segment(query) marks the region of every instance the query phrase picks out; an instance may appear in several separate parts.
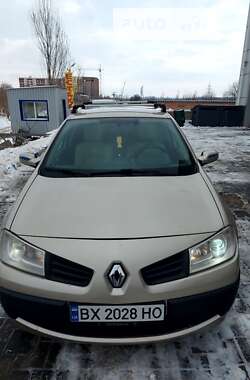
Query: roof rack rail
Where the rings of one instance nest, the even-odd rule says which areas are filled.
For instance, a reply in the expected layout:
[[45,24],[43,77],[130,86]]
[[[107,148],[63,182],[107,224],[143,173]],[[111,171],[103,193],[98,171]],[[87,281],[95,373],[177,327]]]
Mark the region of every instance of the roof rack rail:
[[78,110],[78,108],[80,108],[85,109],[85,105],[83,104],[81,105],[73,105],[72,109],[71,110],[71,114],[76,114]]
[[71,113],[74,114],[76,114],[79,107],[80,108],[84,109],[86,108],[85,106],[89,104],[92,104],[92,101],[87,101],[89,102],[83,102],[85,103],[73,105],[72,110],[71,108]]
[[161,112],[164,113],[168,112],[167,111],[166,104],[164,103],[154,103],[154,107],[155,109],[160,108],[161,108]]

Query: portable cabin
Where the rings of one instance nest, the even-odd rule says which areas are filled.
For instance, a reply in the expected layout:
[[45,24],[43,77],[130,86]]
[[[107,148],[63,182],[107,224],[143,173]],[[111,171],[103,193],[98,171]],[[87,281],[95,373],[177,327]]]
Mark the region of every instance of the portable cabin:
[[43,135],[57,128],[67,116],[69,112],[67,101],[66,89],[55,86],[43,86],[39,87],[34,87],[12,88],[7,90],[8,103],[11,123],[12,132],[17,133],[21,133],[26,136],[38,136]]

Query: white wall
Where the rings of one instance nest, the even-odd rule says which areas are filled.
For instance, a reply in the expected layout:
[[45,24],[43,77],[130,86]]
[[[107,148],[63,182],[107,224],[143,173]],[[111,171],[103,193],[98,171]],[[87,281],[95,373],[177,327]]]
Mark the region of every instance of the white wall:
[[250,7],[249,9],[246,32],[242,60],[240,77],[239,84],[239,90],[237,102],[238,105],[246,105],[247,103],[250,87]]

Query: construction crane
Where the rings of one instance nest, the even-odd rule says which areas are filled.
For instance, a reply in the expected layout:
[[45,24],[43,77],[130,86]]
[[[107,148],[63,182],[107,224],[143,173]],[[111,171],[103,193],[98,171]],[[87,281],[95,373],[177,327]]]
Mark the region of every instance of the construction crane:
[[100,67],[96,67],[92,68],[94,67],[88,68],[90,67],[84,68],[82,68],[83,72],[83,75],[85,75],[84,72],[87,71],[98,71],[99,75],[99,88],[100,96],[102,96],[102,84],[103,74],[103,70],[101,65],[98,66]]

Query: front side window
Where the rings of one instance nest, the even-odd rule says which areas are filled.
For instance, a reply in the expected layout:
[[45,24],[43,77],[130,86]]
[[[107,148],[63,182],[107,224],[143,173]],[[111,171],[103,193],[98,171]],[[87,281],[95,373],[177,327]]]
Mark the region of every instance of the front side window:
[[90,176],[167,175],[188,175],[193,174],[198,170],[193,157],[184,139],[171,119],[167,119],[147,117],[128,117],[124,118],[113,117],[111,118],[92,118],[68,120],[57,136],[47,154],[40,169],[40,174],[51,177],[74,176]]
[[20,108],[21,116],[22,120],[48,120],[48,106],[47,101],[43,100],[39,101],[27,100],[21,100],[20,103]]

